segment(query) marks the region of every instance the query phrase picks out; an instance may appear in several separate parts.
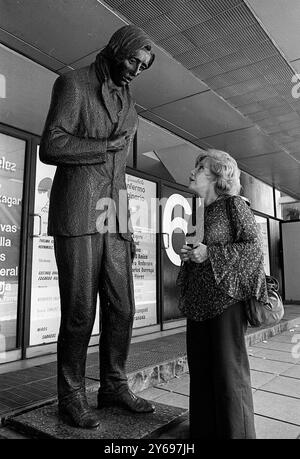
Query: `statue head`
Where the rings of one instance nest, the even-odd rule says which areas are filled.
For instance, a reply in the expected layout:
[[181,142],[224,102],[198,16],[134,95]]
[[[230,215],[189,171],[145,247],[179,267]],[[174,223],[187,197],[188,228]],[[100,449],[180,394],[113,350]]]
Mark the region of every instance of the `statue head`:
[[153,63],[155,56],[152,50],[153,45],[147,34],[140,28],[134,25],[127,25],[119,29],[114,33],[106,46],[101,53],[103,55],[109,60],[111,78],[117,86],[123,86],[130,83],[135,78],[143,71],[149,68]]

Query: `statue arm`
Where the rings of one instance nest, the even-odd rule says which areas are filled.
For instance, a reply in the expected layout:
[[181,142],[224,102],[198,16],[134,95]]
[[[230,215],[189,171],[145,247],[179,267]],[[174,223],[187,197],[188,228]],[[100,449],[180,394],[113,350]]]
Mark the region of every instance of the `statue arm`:
[[53,88],[51,102],[49,110],[41,140],[39,155],[41,161],[47,164],[58,165],[82,165],[97,164],[105,162],[106,158],[107,139],[85,138],[78,135],[78,129],[80,125],[81,94],[79,89],[72,78],[64,76],[60,76],[56,81]]

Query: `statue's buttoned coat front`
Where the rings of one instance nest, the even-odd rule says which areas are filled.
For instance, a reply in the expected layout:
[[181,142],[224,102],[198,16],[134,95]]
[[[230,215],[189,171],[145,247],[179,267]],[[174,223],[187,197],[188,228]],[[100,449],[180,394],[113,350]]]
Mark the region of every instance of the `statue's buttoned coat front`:
[[[89,66],[69,72],[59,77],[54,84],[51,102],[40,145],[40,158],[42,162],[57,166],[51,192],[48,227],[48,234],[55,236],[75,236],[93,234],[99,231],[99,223],[104,221],[98,218],[102,207],[100,199],[105,198],[112,198],[118,216],[120,206],[123,213],[127,199],[125,178],[126,162],[131,142],[137,127],[137,115],[128,86],[122,91],[123,103],[122,110],[118,113],[109,92],[107,82],[107,76],[104,65],[100,72],[96,72],[96,66],[94,62]],[[107,152],[107,139],[113,135],[122,134],[126,133],[131,137],[124,149],[115,153]],[[124,221],[128,222],[128,213],[125,208],[126,218],[122,220],[122,227],[119,231],[124,239],[132,241],[132,233],[124,225]],[[121,202],[119,207],[119,193],[122,189]]]

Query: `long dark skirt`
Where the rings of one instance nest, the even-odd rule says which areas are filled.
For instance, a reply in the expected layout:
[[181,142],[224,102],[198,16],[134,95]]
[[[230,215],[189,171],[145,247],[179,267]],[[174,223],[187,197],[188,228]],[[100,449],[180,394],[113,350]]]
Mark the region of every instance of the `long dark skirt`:
[[190,376],[190,432],[191,438],[240,439],[255,439],[254,417],[249,364],[244,335],[246,330],[246,324],[243,303],[239,302],[231,306],[220,315],[207,321],[199,322],[187,320],[187,352]]

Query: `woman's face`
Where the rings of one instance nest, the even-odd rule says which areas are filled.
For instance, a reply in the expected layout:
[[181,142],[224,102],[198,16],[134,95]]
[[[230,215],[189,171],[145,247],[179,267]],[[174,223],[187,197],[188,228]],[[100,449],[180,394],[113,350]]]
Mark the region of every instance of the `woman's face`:
[[199,197],[204,198],[212,191],[214,190],[215,184],[216,181],[214,177],[211,173],[209,168],[205,164],[205,159],[200,162],[197,168],[192,170],[189,179],[190,183],[189,184],[189,189],[196,193]]

